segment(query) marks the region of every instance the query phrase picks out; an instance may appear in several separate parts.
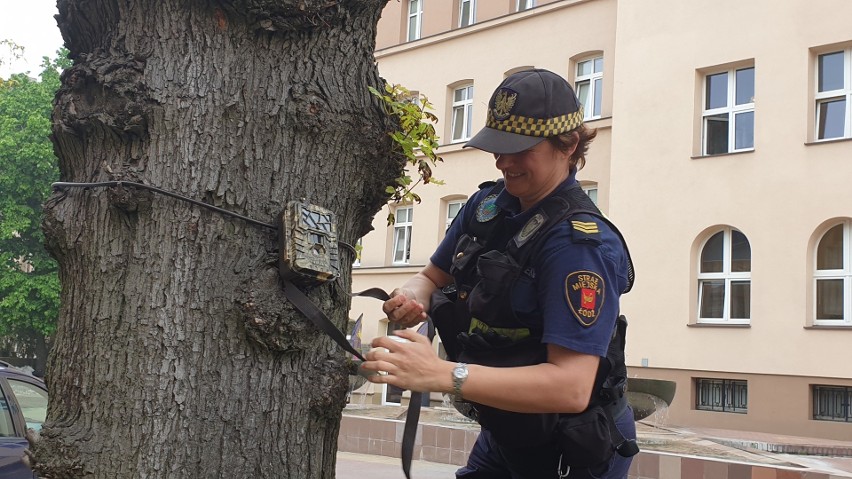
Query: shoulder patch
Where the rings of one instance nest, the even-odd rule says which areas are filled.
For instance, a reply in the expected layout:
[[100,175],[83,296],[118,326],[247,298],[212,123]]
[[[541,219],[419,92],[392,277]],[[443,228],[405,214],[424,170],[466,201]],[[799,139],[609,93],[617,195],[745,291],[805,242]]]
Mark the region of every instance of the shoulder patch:
[[594,221],[582,221],[585,219],[592,219],[591,217],[583,216],[582,219],[570,220],[572,239],[574,243],[590,243],[598,245],[602,244],[598,222]]
[[487,222],[493,219],[498,215],[499,209],[496,204],[497,194],[492,194],[483,199],[477,206],[475,213],[476,222],[477,221],[481,223]]
[[565,280],[565,294],[568,305],[576,320],[583,326],[588,327],[596,322],[602,309],[605,299],[605,283],[602,277],[596,273],[587,271],[578,271],[568,275]]

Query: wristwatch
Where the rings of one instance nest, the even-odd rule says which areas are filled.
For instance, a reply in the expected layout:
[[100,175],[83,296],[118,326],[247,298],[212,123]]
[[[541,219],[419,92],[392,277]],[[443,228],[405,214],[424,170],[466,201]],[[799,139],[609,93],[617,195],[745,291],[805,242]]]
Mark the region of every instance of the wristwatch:
[[454,393],[456,399],[462,399],[462,393],[461,389],[463,384],[467,378],[469,373],[468,371],[467,364],[459,362],[453,370],[452,374]]

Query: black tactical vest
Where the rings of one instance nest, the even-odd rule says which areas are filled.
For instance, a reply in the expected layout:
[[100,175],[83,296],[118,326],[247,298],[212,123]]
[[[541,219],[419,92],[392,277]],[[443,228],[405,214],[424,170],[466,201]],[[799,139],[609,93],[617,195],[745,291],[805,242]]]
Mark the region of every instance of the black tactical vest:
[[[604,217],[578,184],[561,189],[540,203],[531,218],[516,232],[508,232],[501,228],[504,213],[500,210],[488,221],[478,221],[474,214],[467,230],[457,242],[450,271],[455,283],[433,294],[431,316],[441,337],[450,360],[495,367],[513,367],[539,364],[547,360],[547,346],[541,342],[542,334],[540,312],[516,314],[511,303],[512,291],[549,228],[577,214],[590,214],[606,222],[621,237],[617,229]],[[508,447],[530,447],[552,441],[560,414],[535,414],[510,412],[487,406],[474,404],[470,412],[494,437],[501,445]],[[626,374],[623,351],[624,341],[622,328],[621,339],[610,345],[610,354],[601,361],[590,405],[601,404],[599,399],[607,384],[622,384]],[[503,189],[503,181],[483,185],[488,189],[481,204],[494,199]],[[632,262],[628,260],[628,286],[623,293],[629,291],[633,283]]]

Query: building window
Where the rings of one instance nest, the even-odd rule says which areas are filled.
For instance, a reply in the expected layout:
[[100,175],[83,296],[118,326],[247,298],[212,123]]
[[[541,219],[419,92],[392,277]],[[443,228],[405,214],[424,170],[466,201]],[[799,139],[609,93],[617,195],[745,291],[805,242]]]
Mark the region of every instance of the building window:
[[394,220],[394,233],[393,264],[408,264],[410,257],[411,236],[413,220],[413,207],[402,207],[396,209]]
[[817,91],[815,96],[816,106],[816,135],[818,140],[852,137],[852,48],[840,51],[832,52],[817,56]]
[[471,25],[475,23],[476,5],[476,0],[459,0],[459,27],[463,27]]
[[535,7],[535,0],[517,0],[516,4],[516,8],[518,12],[519,12],[531,9]]
[[711,74],[705,76],[704,89],[703,136],[703,155],[713,155],[739,151],[752,150],[754,146],[754,102],[755,88],[754,67],[750,67]]
[[698,278],[699,322],[718,323],[747,323],[750,317],[750,286],[751,254],[750,245],[745,235],[736,230],[728,228],[709,237],[701,250]]
[[409,0],[408,5],[408,35],[407,37],[408,41],[413,41],[421,38],[422,16],[423,15],[422,4],[422,0]]
[[596,206],[598,203],[598,187],[596,183],[590,183],[592,184],[582,185],[582,189],[592,201]]
[[453,90],[452,116],[452,142],[466,141],[471,138],[472,124],[473,92],[473,85],[467,85]]
[[852,422],[852,387],[830,386],[822,386],[812,385],[813,419],[817,420],[843,422]]
[[445,231],[450,227],[453,221],[457,216],[461,209],[465,205],[465,201],[451,201],[447,203],[447,215],[446,220]]
[[748,399],[748,394],[747,381],[720,379],[699,378],[695,380],[696,388],[696,409],[701,410],[726,412],[741,413],[747,413]]
[[829,229],[819,240],[816,251],[815,288],[815,324],[852,326],[852,221],[847,220]]
[[584,107],[584,120],[595,119],[601,117],[602,86],[603,64],[603,57],[597,57],[587,60],[577,62],[575,88],[579,101]]

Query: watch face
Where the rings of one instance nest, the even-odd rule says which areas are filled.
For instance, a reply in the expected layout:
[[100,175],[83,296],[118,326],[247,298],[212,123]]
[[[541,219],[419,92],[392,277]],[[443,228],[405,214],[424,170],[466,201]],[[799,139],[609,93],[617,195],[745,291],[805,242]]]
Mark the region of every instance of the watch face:
[[453,371],[454,378],[455,377],[459,379],[463,379],[467,377],[468,373],[467,369],[463,367],[456,367]]

